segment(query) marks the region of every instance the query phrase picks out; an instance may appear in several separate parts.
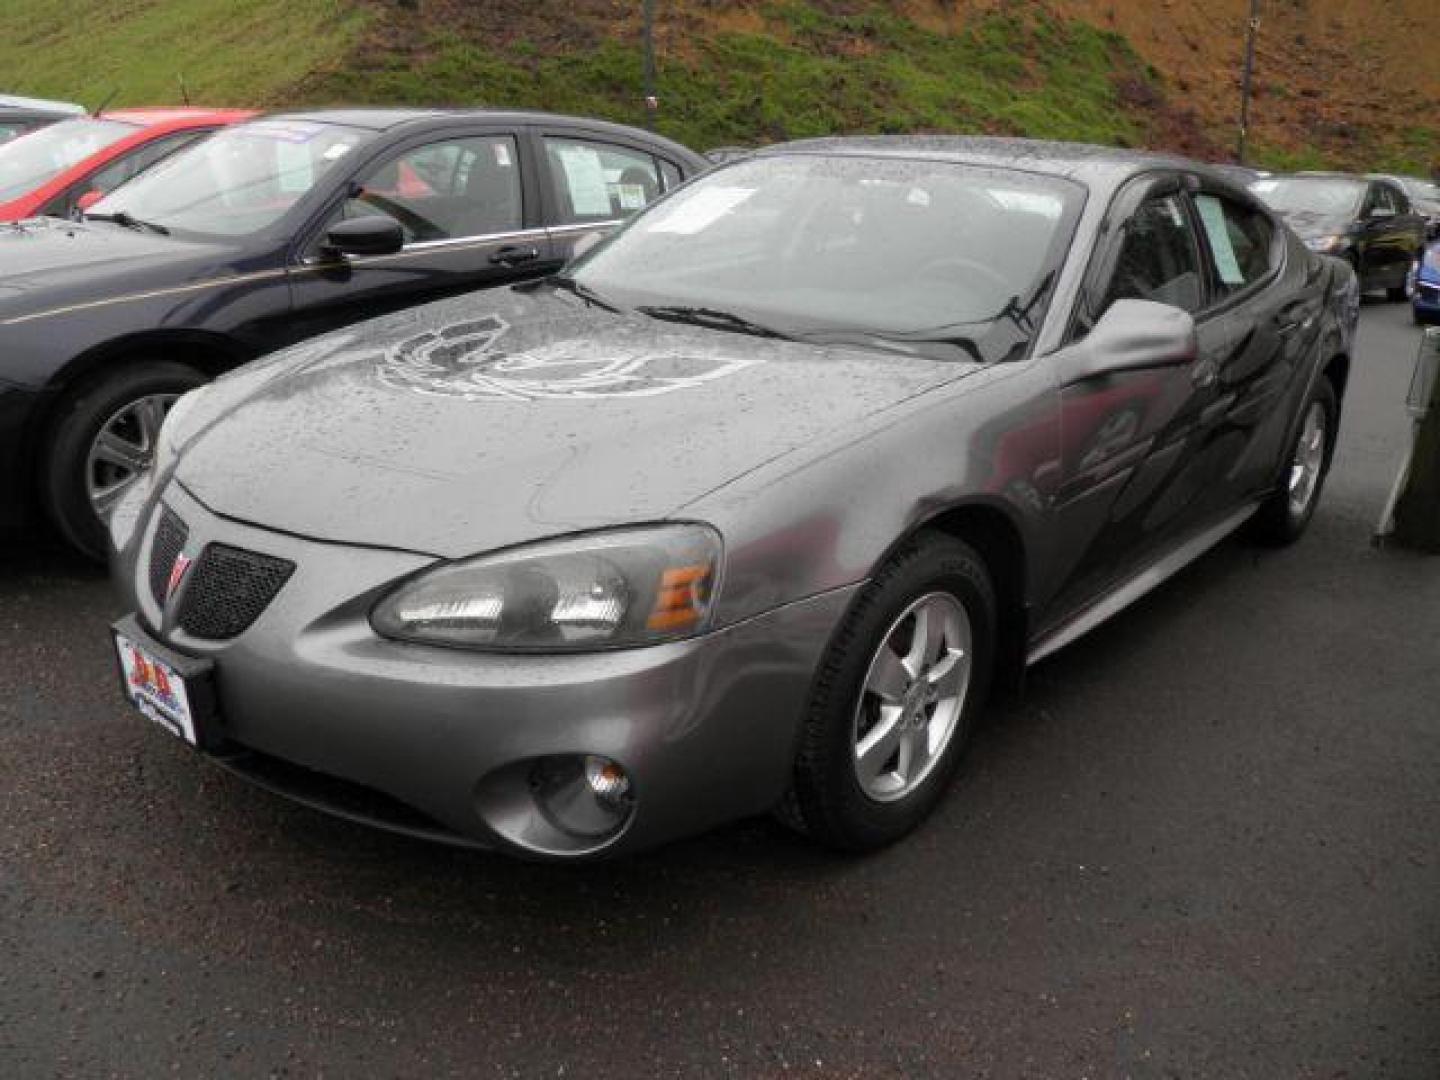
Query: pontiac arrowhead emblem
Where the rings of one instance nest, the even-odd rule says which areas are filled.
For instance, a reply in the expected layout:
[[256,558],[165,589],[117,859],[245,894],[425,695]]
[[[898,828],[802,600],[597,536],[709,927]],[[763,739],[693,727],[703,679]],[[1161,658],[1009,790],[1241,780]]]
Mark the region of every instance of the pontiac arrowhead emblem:
[[167,604],[181,584],[193,560],[182,552],[176,556],[169,573],[165,594],[165,600]]

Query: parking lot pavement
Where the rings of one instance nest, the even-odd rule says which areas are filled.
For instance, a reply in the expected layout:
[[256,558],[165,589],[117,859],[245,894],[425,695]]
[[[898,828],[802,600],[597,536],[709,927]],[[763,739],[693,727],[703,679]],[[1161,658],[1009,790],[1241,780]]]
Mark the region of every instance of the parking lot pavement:
[[283,803],[210,767],[119,703],[105,627],[115,611],[102,575],[37,549],[5,552],[0,583],[0,1075],[671,1075],[960,1075],[980,1077],[1436,1077],[1440,1061],[1440,561],[1369,548],[1368,537],[1406,436],[1402,400],[1417,337],[1400,306],[1366,305],[1341,449],[1320,515],[1298,548],[1264,553],[1230,541],[1146,601],[1032,672],[1025,697],[998,707],[936,819],[902,846],[863,860],[820,854],[767,822],[749,822],[622,863],[582,868],[539,867],[392,838]]

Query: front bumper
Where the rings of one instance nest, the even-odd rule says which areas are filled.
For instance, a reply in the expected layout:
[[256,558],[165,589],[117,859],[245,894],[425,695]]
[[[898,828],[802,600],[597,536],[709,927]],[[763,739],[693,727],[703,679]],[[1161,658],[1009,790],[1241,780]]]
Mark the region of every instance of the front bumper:
[[[543,858],[632,851],[774,807],[787,788],[799,726],[814,670],[854,588],[823,594],[697,638],[649,647],[584,654],[496,655],[394,642],[378,637],[367,623],[370,605],[392,582],[434,561],[430,556],[314,542],[220,519],[172,482],[163,500],[189,527],[188,552],[215,541],[290,560],[297,570],[251,626],[229,641],[201,641],[187,635],[153,597],[148,565],[159,513],[145,515],[114,562],[118,585],[146,629],[171,650],[213,660],[219,729],[226,743],[221,762],[266,786],[322,808],[384,826]],[[537,757],[598,754],[622,764],[633,784],[635,813],[620,835],[600,846],[568,843],[518,809],[514,774]],[[334,783],[374,791],[424,816],[418,823],[398,815],[356,810],[356,800],[338,795]]]

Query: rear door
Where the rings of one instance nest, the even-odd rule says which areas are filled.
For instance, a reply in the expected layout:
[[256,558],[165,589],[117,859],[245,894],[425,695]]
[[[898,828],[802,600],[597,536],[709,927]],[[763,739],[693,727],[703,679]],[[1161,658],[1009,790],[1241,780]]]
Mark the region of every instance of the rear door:
[[1208,407],[1213,413],[1212,444],[1234,447],[1222,457],[1228,465],[1205,494],[1201,513],[1217,513],[1260,493],[1273,479],[1293,410],[1285,406],[1288,399],[1303,389],[1304,360],[1315,347],[1322,330],[1323,288],[1310,260],[1290,260],[1284,231],[1257,203],[1218,187],[1199,190],[1194,196],[1207,258],[1212,303],[1204,318],[1226,323],[1226,346],[1216,368],[1215,396]]
[[536,157],[540,166],[546,218],[551,223],[557,258],[562,261],[608,232],[684,180],[682,167],[639,141],[627,141],[617,135],[576,128],[555,128],[536,130]]
[[[382,155],[355,174],[330,209],[297,245],[292,260],[292,288],[295,310],[295,340],[436,298],[533,277],[557,264],[546,228],[524,128],[479,125],[412,138]],[[376,256],[335,256],[322,248],[326,230],[340,220],[373,215],[389,216],[399,224],[406,241],[400,252]]]

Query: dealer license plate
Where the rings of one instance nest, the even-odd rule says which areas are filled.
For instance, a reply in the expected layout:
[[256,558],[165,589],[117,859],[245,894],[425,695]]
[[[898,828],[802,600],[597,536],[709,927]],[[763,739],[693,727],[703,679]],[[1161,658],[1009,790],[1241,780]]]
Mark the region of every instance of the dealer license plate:
[[114,638],[120,665],[124,691],[131,702],[141,713],[178,737],[193,745],[200,745],[196,713],[185,677],[171,664],[117,629]]

